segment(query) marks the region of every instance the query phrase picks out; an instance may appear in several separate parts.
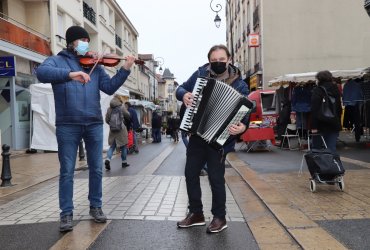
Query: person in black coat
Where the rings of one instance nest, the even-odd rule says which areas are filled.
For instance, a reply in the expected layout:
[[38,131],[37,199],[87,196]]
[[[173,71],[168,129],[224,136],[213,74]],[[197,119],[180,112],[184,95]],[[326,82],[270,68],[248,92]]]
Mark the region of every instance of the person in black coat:
[[[332,75],[329,71],[325,70],[317,73],[316,77],[318,86],[313,89],[311,100],[311,131],[314,135],[318,133],[322,135],[326,143],[328,148],[334,153],[336,153],[336,142],[339,136],[339,132],[341,129],[341,121],[340,121],[342,112],[341,99],[340,93],[337,86],[334,82]],[[325,95],[325,91],[319,87],[324,87],[329,96],[335,97],[335,111],[336,117],[331,121],[323,121],[320,117],[320,111],[323,99]],[[322,146],[321,138],[318,136],[313,136],[313,148],[321,148]]]
[[162,117],[155,111],[154,113],[153,111],[152,124],[152,131],[153,143],[157,143],[161,142],[161,133],[162,121]]

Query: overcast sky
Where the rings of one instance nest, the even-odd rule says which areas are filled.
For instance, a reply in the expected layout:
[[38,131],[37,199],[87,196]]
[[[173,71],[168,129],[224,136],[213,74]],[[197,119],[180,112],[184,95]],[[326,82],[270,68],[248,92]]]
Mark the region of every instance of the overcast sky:
[[226,44],[225,17],[225,1],[221,0],[213,0],[212,6],[215,8],[215,4],[222,4],[222,9],[219,15],[222,19],[220,28],[216,28],[214,22],[215,13],[210,8],[210,0],[116,0],[119,5],[139,33],[138,42],[138,52],[142,54],[154,54],[155,57],[160,57],[164,58],[163,68],[169,68],[174,75],[177,81],[181,84],[188,79],[193,72],[200,66],[207,62],[207,54],[210,48],[216,44]]

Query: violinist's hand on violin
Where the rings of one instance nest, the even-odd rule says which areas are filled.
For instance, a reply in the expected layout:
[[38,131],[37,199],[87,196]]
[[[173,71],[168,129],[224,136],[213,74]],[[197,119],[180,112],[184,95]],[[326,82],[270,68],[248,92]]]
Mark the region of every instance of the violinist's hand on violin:
[[186,107],[188,107],[192,104],[193,100],[193,96],[191,92],[187,92],[183,97],[183,103],[184,103]]
[[240,122],[237,124],[232,124],[229,128],[229,134],[231,135],[235,135],[240,134],[246,130],[246,125]]
[[136,59],[135,58],[134,56],[130,55],[129,55],[125,57],[125,62],[123,66],[124,69],[126,70],[130,70],[130,69],[134,63]]
[[86,84],[89,80],[90,82],[90,77],[87,73],[80,71],[76,72],[71,72],[69,73],[69,77],[74,80],[78,81],[84,84]]

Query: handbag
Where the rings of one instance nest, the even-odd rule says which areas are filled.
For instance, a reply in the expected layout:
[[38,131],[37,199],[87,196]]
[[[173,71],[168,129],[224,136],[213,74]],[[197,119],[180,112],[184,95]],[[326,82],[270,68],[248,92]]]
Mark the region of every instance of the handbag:
[[325,88],[321,86],[319,86],[324,92],[325,94],[322,100],[321,105],[318,116],[318,119],[323,122],[328,123],[332,123],[336,122],[335,105],[335,101],[336,103],[335,97],[328,95],[328,94]]

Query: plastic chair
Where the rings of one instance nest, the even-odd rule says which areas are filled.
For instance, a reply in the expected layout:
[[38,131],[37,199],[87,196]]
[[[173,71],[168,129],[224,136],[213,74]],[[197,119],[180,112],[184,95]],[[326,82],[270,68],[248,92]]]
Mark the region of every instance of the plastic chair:
[[[283,139],[280,146],[282,148],[280,149],[298,150],[301,148],[301,143],[298,131],[296,125],[297,124],[288,124],[285,131],[284,135],[282,135]],[[291,143],[291,139],[295,139],[296,138],[298,142],[298,147],[292,147]],[[288,147],[285,147],[285,141],[287,141]]]

